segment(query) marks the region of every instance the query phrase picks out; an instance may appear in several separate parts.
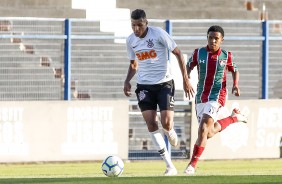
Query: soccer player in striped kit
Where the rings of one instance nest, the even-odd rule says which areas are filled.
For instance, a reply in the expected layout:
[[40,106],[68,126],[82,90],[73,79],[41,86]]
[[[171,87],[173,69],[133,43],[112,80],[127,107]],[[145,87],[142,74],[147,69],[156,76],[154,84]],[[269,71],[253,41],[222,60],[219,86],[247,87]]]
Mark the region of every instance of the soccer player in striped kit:
[[173,119],[174,115],[174,83],[171,71],[171,64],[168,58],[168,51],[172,52],[176,57],[183,77],[183,86],[186,96],[191,93],[193,89],[189,81],[186,69],[183,55],[169,34],[162,29],[157,27],[149,26],[144,10],[136,9],[131,14],[131,25],[133,32],[127,39],[127,51],[130,62],[127,76],[124,82],[124,93],[127,97],[131,95],[131,86],[130,81],[137,72],[137,88],[135,92],[137,96],[138,103],[147,126],[152,141],[157,148],[160,155],[166,163],[166,170],[164,175],[169,176],[177,174],[177,171],[171,160],[170,156],[165,145],[164,139],[159,129],[157,119],[157,106],[159,106],[160,112],[160,118],[164,133],[167,135],[169,141],[172,146],[177,146],[178,142],[178,137],[173,127],[174,125]]
[[220,113],[222,108],[225,104],[227,95],[226,82],[226,75],[228,71],[232,73],[233,82],[232,93],[236,96],[240,96],[240,90],[238,85],[239,77],[239,73],[234,60],[232,53],[225,50],[220,47],[224,39],[224,31],[222,27],[215,25],[209,28],[207,32],[207,37],[208,45],[205,47],[195,49],[186,66],[189,79],[191,70],[196,66],[198,70],[198,79],[197,92],[195,97],[196,109],[196,113],[199,125],[198,133],[198,137],[194,146],[193,152],[190,163],[188,165],[184,173],[189,174],[194,174],[196,165],[207,143],[207,139],[212,137],[217,133],[225,129],[229,125],[236,122],[247,122],[247,118],[240,113],[238,109],[233,109],[232,114],[228,117],[218,120],[218,116]]

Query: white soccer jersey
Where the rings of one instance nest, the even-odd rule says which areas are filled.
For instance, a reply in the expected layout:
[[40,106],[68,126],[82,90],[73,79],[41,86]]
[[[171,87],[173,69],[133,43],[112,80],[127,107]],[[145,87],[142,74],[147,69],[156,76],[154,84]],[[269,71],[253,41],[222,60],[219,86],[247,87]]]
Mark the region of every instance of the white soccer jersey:
[[133,33],[128,37],[126,42],[127,46],[127,51],[129,60],[138,60],[137,81],[138,84],[157,84],[168,81],[172,79],[171,65],[168,59],[168,51],[172,51],[176,48],[176,44],[168,33],[161,28],[148,26],[148,30],[147,35],[143,38],[136,37]]

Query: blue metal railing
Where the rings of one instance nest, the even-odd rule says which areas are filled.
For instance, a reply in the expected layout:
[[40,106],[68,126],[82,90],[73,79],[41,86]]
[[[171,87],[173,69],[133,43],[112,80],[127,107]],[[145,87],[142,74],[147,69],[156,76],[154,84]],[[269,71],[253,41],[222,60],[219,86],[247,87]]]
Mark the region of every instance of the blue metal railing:
[[[268,92],[269,88],[268,84],[269,80],[268,81],[269,59],[269,22],[267,21],[252,21],[248,20],[244,21],[234,20],[218,20],[218,22],[223,23],[231,23],[229,22],[236,23],[241,23],[243,22],[247,24],[261,24],[262,31],[262,35],[260,36],[239,36],[241,37],[235,36],[225,36],[224,40],[241,41],[262,41],[262,72],[261,70],[262,76],[262,81],[261,85],[262,87],[262,91],[261,98],[264,99],[268,99]],[[175,36],[173,35],[172,26],[173,26],[170,20],[166,20],[166,30],[172,35],[175,40],[206,40],[206,36]],[[198,23],[202,23],[202,21],[198,20],[177,20],[173,22],[184,23],[188,21],[189,22]],[[215,20],[205,20],[203,21],[207,23],[216,22]]]
[[67,19],[65,21],[65,35],[68,37],[65,39],[64,56],[64,72],[65,78],[64,95],[64,100],[70,100],[71,98],[71,43],[72,39],[70,39],[71,37],[71,20]]
[[[268,99],[274,93],[271,91],[277,83],[282,80],[279,73],[274,73],[269,71],[277,69],[277,65],[280,61],[277,57],[277,51],[272,49],[274,47],[279,50],[279,43],[282,39],[282,28],[275,34],[271,30],[273,25],[277,25],[282,27],[282,21],[269,21],[233,20],[152,20],[149,24],[154,25],[155,21],[157,25],[163,24],[163,28],[178,42],[183,43],[183,41],[189,41],[184,43],[184,45],[190,44],[189,50],[192,47],[190,43],[196,43],[198,41],[205,41],[206,39],[205,32],[196,32],[199,30],[205,30],[207,25],[214,23],[224,24],[224,28],[229,29],[232,27],[235,31],[225,36],[225,41],[237,41],[241,41],[245,44],[251,43],[260,44],[252,48],[258,49],[253,54],[258,62],[253,64],[259,64],[256,68],[261,70],[254,75],[255,80],[259,80],[259,84],[255,84],[259,90],[255,89],[253,90],[259,94],[259,98],[264,99]],[[26,39],[65,40],[63,57],[64,61],[64,85],[63,100],[71,100],[71,89],[72,71],[76,69],[72,67],[72,62],[71,62],[73,55],[72,50],[73,42],[78,40],[82,41],[97,40],[124,39],[127,37],[117,36],[113,34],[93,34],[89,35],[80,33],[80,26],[77,26],[75,33],[72,28],[75,23],[84,23],[85,19],[51,19],[49,20],[62,22],[62,24],[64,29],[61,35],[57,28],[61,26],[59,24],[54,26],[55,31],[51,32],[53,29],[47,30],[43,28],[46,24],[42,24],[43,26],[37,32],[37,29],[32,30],[34,33],[23,35],[20,34],[22,24],[14,25],[18,34],[6,34],[3,31],[0,35],[0,39],[8,39],[13,38]],[[246,33],[236,34],[236,29],[237,24],[241,26],[239,30],[246,31]],[[193,35],[192,31],[189,32],[190,29],[194,29],[197,34]],[[248,45],[246,45],[244,53],[248,52]],[[253,34],[251,28],[258,29]],[[13,18],[8,18],[15,22],[17,19]],[[39,19],[38,20],[47,21],[50,19]],[[89,29],[90,24],[84,28]],[[7,18],[1,18],[1,20],[7,20]],[[92,21],[88,20],[88,22],[99,22],[97,21]],[[20,20],[26,21],[26,19],[19,19]],[[274,41],[277,45],[273,46]],[[242,61],[248,61],[248,58]],[[32,21],[38,19],[30,19]],[[175,26],[179,23],[179,27]],[[242,67],[244,71],[247,69]],[[31,31],[30,25],[26,25],[30,27],[29,28]],[[182,31],[180,34],[178,30]],[[40,32],[42,30],[45,32]]]
[[268,99],[268,82],[269,74],[268,76],[269,64],[269,24],[267,21],[263,21],[265,22],[262,22],[262,32],[263,36],[265,39],[263,40],[262,55],[262,99]]

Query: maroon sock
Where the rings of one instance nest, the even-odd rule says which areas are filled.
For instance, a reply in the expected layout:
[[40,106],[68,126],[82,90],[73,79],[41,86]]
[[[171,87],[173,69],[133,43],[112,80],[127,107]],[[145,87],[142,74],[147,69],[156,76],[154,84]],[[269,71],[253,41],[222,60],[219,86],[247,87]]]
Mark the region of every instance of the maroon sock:
[[217,121],[221,126],[221,128],[220,132],[226,128],[228,126],[233,123],[238,121],[237,117],[235,116],[228,116],[228,117],[221,119]]
[[195,168],[196,165],[201,155],[204,150],[205,147],[201,147],[195,144],[194,147],[192,157],[190,162],[189,165],[191,165]]

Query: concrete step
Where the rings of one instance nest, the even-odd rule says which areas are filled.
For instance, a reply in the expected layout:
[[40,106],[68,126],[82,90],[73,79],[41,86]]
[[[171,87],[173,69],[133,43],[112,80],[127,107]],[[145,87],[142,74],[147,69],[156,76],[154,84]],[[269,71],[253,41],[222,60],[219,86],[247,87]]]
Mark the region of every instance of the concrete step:
[[212,25],[219,25],[223,27],[225,34],[225,36],[261,36],[261,31],[260,24],[255,25],[245,24],[235,24],[235,23],[231,26],[225,23],[211,22],[203,24],[194,23],[188,22],[190,21],[179,23],[181,22],[173,22],[172,20],[172,26],[173,36],[205,36],[207,33],[208,28]]
[[218,0],[211,3],[210,0],[204,0],[200,1],[196,0],[178,0],[174,1],[164,0],[157,0],[153,1],[147,0],[139,0],[133,1],[121,0],[117,0],[117,8],[129,8],[131,11],[135,9],[140,8],[146,10],[147,18],[158,19],[247,19],[256,20],[260,19],[260,15],[259,11],[247,11],[246,7],[245,0],[238,0],[234,1],[224,0]]
[[72,52],[72,56],[75,57],[79,57],[83,58],[99,56],[102,57],[102,56],[107,57],[125,57],[127,56],[126,49],[122,50],[116,51],[118,50],[112,51],[110,50],[106,52],[107,51],[91,50],[86,51],[78,50],[73,50]]
[[5,93],[15,93],[19,92],[24,93],[30,93],[28,92],[35,93],[43,93],[47,92],[52,93],[60,93],[61,91],[61,86],[48,86],[42,85],[44,86],[3,86],[5,87],[0,86],[0,90],[2,94]]
[[[281,8],[282,4],[282,0],[275,0],[253,1],[253,10],[247,11],[246,0],[238,0],[234,1],[224,0],[218,0],[211,3],[210,0],[177,0],[173,1],[165,0],[157,0],[153,1],[147,0],[137,0],[133,1],[123,0],[117,0],[116,4],[118,8],[129,8],[131,11],[135,9],[140,8],[145,10],[148,18],[173,19],[192,19],[196,18],[213,19],[243,19],[256,20],[260,19],[262,8],[263,2],[268,13],[268,20],[281,20],[282,18]],[[212,9],[214,11],[209,11]]]
[[102,67],[100,69],[99,67],[95,68],[81,68],[73,70],[72,73],[73,75],[86,74],[91,74],[93,73],[97,75],[101,75],[114,74],[118,74],[123,75],[127,73],[127,69],[129,68],[125,67],[117,67],[117,66],[114,68],[109,68],[109,67],[106,69]]
[[150,9],[146,9],[147,14],[147,18],[156,19],[239,19],[246,20],[244,19],[251,20],[259,20],[259,12],[257,11],[247,11],[243,9],[244,10],[233,10],[218,8],[219,9],[214,8],[211,12],[209,8],[205,10],[201,11],[193,9],[189,10],[174,9],[167,11],[163,12],[165,11],[162,9],[148,8]]
[[49,18],[86,18],[86,12],[87,11],[78,9],[62,8],[52,8],[54,9],[48,8],[33,9],[31,8],[27,9],[17,8],[8,8],[10,9],[5,8],[1,8],[0,11],[0,16],[3,17],[30,17]]
[[[30,55],[23,57],[22,57],[19,55],[4,55],[0,57],[0,63],[3,64],[9,64],[7,63],[13,64],[11,63],[20,64],[34,64],[38,63],[39,65],[41,57],[50,57],[47,55],[38,56],[34,55]],[[51,57],[52,61],[52,63],[61,63],[62,61],[62,59],[60,55],[56,55]]]
[[[83,88],[81,87],[76,90],[78,90],[78,94],[88,94],[88,98],[89,96],[91,100],[96,99],[129,99],[124,94],[122,89],[102,88],[104,89],[92,88],[93,89],[87,88]],[[75,98],[74,93],[76,92],[72,92],[72,97]]]
[[245,8],[245,0],[238,0],[234,1],[224,0],[217,0],[212,2],[212,4],[210,0],[200,0],[202,1],[196,0],[172,0],[174,1],[168,0],[153,0],[155,1],[149,0],[136,0],[132,1],[124,0],[116,0],[116,4],[117,8],[128,8],[133,10],[138,8],[145,9],[145,10],[152,7],[157,8],[162,8],[167,11],[169,7],[170,9],[181,8],[188,8],[186,9],[192,8],[196,8],[199,10],[202,8],[209,9],[213,7],[219,7],[224,8],[228,7],[239,8]]
[[0,99],[3,100],[8,101],[13,100],[11,101],[22,100],[63,100],[64,96],[63,98],[62,94],[57,91],[51,93],[47,91],[39,93],[37,91],[36,93],[32,92],[24,93],[26,92],[8,93],[1,93],[0,91]]
[[106,64],[110,65],[121,64],[127,63],[125,64],[129,65],[129,59],[125,57],[121,57],[111,56],[106,57],[100,56],[102,57],[89,57],[85,58],[77,57],[72,57],[72,64]]
[[[94,61],[91,63],[72,63],[72,65],[71,65],[73,70],[82,69],[87,69],[85,68],[91,69],[95,69],[95,68],[99,70],[103,70],[107,68],[109,68],[110,65],[116,69],[121,69],[125,71],[123,72],[127,71],[127,70],[129,66],[129,62],[127,63],[128,62],[119,63],[113,62],[112,64],[102,63],[99,64]],[[1,67],[1,63],[0,65]]]
[[39,80],[33,81],[27,80],[11,81],[6,81],[0,80],[0,84],[1,88],[3,86],[15,87],[22,86],[46,86],[44,87],[53,86],[61,86],[61,81],[55,80],[48,80],[42,81],[44,80],[37,81]]
[[79,50],[87,51],[98,50],[102,52],[103,51],[120,51],[118,50],[126,51],[126,45],[116,44],[100,45],[102,44],[76,44],[72,46],[72,50],[76,51]]
[[57,8],[55,7],[66,8],[71,8],[72,6],[72,0],[43,0],[45,1],[39,0],[1,0],[1,2],[0,7],[11,8],[43,8],[50,7]]
[[[282,20],[282,11],[281,10],[277,11],[272,11],[271,9],[271,12],[268,12],[268,20]],[[281,36],[281,33],[280,34]]]
[[[72,45],[75,46],[76,46],[76,44],[80,45],[81,44],[98,44],[102,45],[107,44],[115,44],[113,39],[75,39],[73,40],[72,41]],[[101,33],[97,36],[113,36],[113,34],[111,33],[103,33],[99,32]]]
[[282,4],[282,0],[270,0],[256,1],[257,0],[253,1],[253,6],[258,9],[261,10],[262,10],[263,2],[265,5],[265,7],[268,12],[271,12],[275,10],[279,10],[281,11]]

